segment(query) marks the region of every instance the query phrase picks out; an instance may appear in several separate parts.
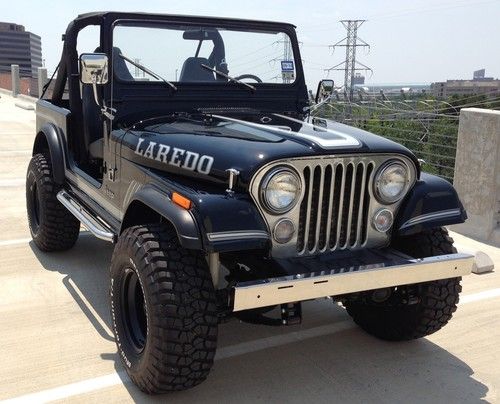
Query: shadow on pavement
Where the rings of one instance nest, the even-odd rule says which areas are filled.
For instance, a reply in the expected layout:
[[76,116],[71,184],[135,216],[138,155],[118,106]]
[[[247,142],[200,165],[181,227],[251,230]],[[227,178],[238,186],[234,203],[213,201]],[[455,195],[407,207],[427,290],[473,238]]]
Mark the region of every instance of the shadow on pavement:
[[392,343],[377,340],[354,327],[342,332],[276,347],[222,360],[216,362],[207,381],[192,390],[152,397],[141,392],[123,376],[124,384],[135,403],[161,402],[178,403],[222,403],[227,402],[252,403],[373,403],[482,403],[488,391],[488,387],[472,377],[473,371],[467,364],[437,345],[425,339],[410,342]]
[[[111,320],[108,295],[109,285],[109,266],[114,245],[97,239],[87,232],[82,232],[75,246],[70,250],[64,252],[46,253],[39,251],[32,240],[29,244],[34,254],[46,270],[59,272],[64,275],[63,284],[100,335],[107,340],[114,341],[114,336],[110,334],[111,326]],[[101,324],[105,324],[108,329],[107,331]]]
[[[332,305],[330,301],[306,302],[304,306],[304,322],[301,326],[285,327],[270,327],[246,324],[233,321],[219,326],[219,350],[238,345],[244,346],[237,353],[226,355],[216,361],[208,380],[192,390],[159,396],[149,396],[141,392],[129,381],[117,353],[101,353],[102,360],[112,360],[133,402],[217,402],[274,402],[299,403],[363,402],[446,403],[450,402],[475,403],[483,401],[488,391],[487,386],[472,378],[473,370],[464,362],[439,346],[425,339],[399,343],[380,341],[368,335],[356,327],[342,308]],[[108,295],[108,272],[113,246],[83,233],[75,247],[68,252],[49,254],[41,253],[30,243],[33,251],[45,269],[65,274],[63,283],[102,338],[112,341]],[[316,331],[330,325],[341,326],[318,336]],[[272,349],[265,346],[270,337],[274,342]],[[296,333],[297,339],[288,339],[290,333]],[[111,388],[102,395],[114,394]]]

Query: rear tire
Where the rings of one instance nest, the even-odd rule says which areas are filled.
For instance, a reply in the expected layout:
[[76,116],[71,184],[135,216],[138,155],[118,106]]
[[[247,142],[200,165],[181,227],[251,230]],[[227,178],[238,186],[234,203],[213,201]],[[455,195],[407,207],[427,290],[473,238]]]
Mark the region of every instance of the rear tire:
[[200,252],[182,248],[173,229],[160,224],[129,227],[119,238],[112,257],[110,298],[113,327],[119,354],[130,378],[143,391],[150,394],[189,389],[205,380],[213,364],[217,343],[218,323],[215,292],[206,260]]
[[31,235],[36,246],[41,250],[46,252],[67,250],[74,246],[79,235],[80,223],[57,199],[57,194],[60,188],[53,180],[51,161],[49,155],[45,154],[37,154],[32,157],[28,167],[26,182],[26,200],[28,220]]
[[[419,338],[429,335],[439,330],[448,323],[456,309],[461,290],[460,277],[434,281],[384,290],[387,299],[380,301],[376,297],[377,291],[370,291],[358,294],[351,298],[348,298],[344,304],[349,314],[358,325],[367,332],[379,338],[386,340],[407,340]],[[393,247],[415,258],[421,258],[452,253],[456,253],[452,239],[445,228],[436,228],[411,236],[395,240]]]

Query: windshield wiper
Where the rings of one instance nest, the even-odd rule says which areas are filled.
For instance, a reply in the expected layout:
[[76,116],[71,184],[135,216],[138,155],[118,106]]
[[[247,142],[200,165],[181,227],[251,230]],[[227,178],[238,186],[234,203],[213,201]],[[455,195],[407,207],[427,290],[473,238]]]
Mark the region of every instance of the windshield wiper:
[[205,64],[200,64],[202,68],[209,70],[233,82],[243,85],[247,87],[253,91],[256,91],[256,87],[247,83],[241,81],[228,75],[225,73],[215,69]]
[[120,53],[119,55],[120,57],[139,69],[148,74],[154,78],[162,81],[168,85],[175,91],[177,91],[177,87],[172,83],[146,67],[140,64]]

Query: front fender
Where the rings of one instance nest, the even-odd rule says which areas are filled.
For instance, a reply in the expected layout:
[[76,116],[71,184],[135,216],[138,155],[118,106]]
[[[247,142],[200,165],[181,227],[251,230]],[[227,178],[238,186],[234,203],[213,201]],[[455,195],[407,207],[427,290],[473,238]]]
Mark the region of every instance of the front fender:
[[395,221],[395,228],[397,236],[405,236],[418,233],[425,229],[454,224],[463,223],[467,218],[466,212],[461,202],[458,197],[457,192],[449,182],[437,176],[426,173],[422,173],[420,178],[409,193],[399,210],[398,214]]
[[254,203],[247,194],[237,194],[233,195],[221,194],[206,194],[199,195],[194,213],[197,217],[204,239],[204,244],[208,252],[222,252],[265,249],[270,248],[270,237],[267,226]]
[[[135,202],[139,202],[156,212],[170,222],[175,229],[179,239],[180,244],[185,248],[192,249],[202,249],[202,241],[196,221],[191,211],[184,209],[173,203],[168,195],[153,185],[145,185],[138,190],[132,198],[128,206],[132,206]],[[122,222],[122,228],[120,234],[131,220],[133,222],[137,218],[131,218],[127,216],[132,209],[127,208],[125,218]],[[141,212],[132,212],[132,214],[141,215]]]

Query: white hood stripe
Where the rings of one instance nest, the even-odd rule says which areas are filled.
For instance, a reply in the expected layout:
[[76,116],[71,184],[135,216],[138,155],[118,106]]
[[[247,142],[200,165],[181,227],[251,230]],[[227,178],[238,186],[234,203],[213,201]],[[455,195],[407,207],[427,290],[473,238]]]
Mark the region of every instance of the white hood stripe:
[[223,120],[239,123],[247,126],[254,127],[264,130],[277,132],[297,137],[311,141],[326,149],[330,149],[340,147],[360,147],[361,143],[355,138],[344,133],[329,129],[315,126],[309,123],[300,120],[277,114],[272,114],[284,119],[293,121],[312,128],[316,128],[321,133],[329,133],[335,135],[335,138],[330,138],[324,137],[287,130],[282,128],[270,125],[266,125],[218,115],[211,115],[214,117]]

